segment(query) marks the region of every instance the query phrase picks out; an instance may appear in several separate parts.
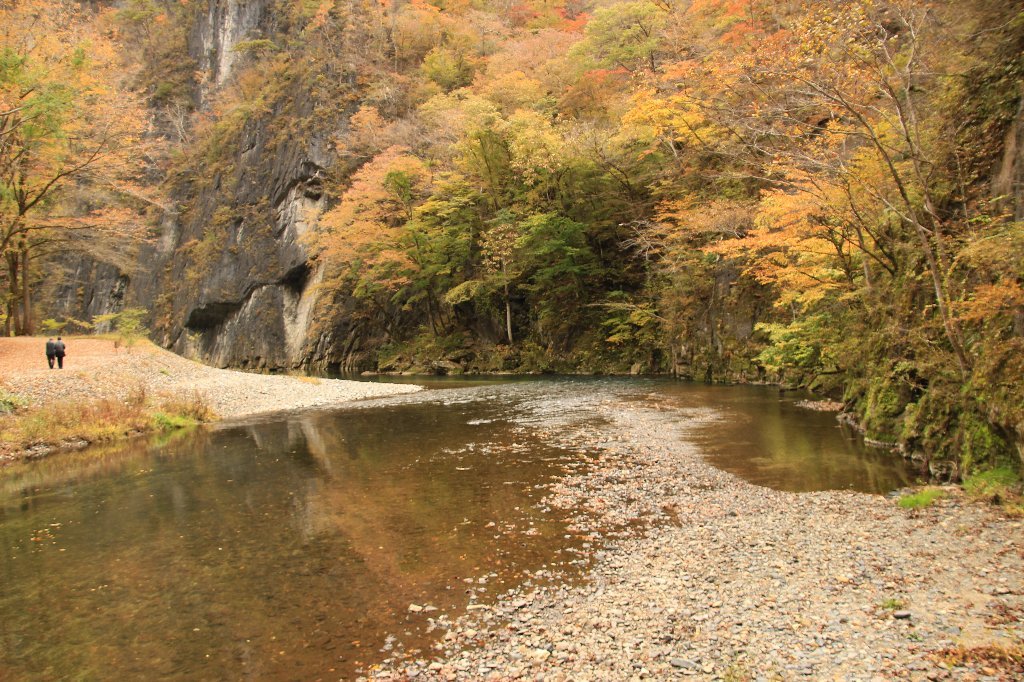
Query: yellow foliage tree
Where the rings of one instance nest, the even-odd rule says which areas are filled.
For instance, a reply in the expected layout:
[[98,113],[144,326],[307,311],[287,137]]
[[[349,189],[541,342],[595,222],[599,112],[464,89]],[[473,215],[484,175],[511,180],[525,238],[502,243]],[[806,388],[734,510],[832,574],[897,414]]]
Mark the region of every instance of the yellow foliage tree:
[[342,281],[350,281],[356,295],[382,304],[408,281],[410,273],[416,266],[403,249],[401,242],[403,226],[412,218],[415,206],[425,197],[430,187],[431,175],[426,165],[403,147],[391,147],[382,152],[356,172],[336,207],[324,214],[313,240],[318,256],[329,268],[328,280],[338,284]]
[[42,242],[66,241],[76,232],[92,241],[121,236],[138,236],[143,229],[142,220],[124,207],[140,199],[153,200],[136,179],[149,160],[144,138],[149,122],[138,97],[123,86],[128,76],[117,49],[116,29],[109,11],[95,13],[72,1],[21,0],[0,5],[0,184],[0,250],[6,263],[8,332],[31,334],[33,329],[30,267],[32,251]]

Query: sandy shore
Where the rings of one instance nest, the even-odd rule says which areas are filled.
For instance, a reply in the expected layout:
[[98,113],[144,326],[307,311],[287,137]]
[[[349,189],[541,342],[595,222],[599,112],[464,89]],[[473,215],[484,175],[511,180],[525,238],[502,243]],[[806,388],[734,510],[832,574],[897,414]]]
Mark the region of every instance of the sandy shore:
[[707,464],[687,438],[687,428],[708,415],[662,405],[606,400],[591,411],[604,424],[551,422],[537,425],[589,463],[585,473],[571,473],[552,487],[544,503],[571,511],[577,531],[593,537],[593,564],[581,582],[564,582],[547,570],[529,577],[524,585],[452,622],[433,622],[443,630],[433,653],[392,657],[366,674],[372,679],[585,681],[693,678],[703,680],[1024,680],[1024,524],[983,503],[965,501],[955,487],[936,505],[916,512],[900,508],[892,498],[849,492],[786,493],[752,485]]
[[0,387],[27,400],[32,406],[51,406],[58,410],[61,404],[107,398],[124,399],[141,389],[153,397],[174,396],[198,390],[220,418],[231,419],[278,411],[327,406],[341,402],[418,391],[418,386],[257,374],[214,368],[181,357],[147,342],[139,342],[132,349],[117,348],[112,340],[87,337],[68,338],[64,370],[48,369],[44,350],[45,338],[0,338]]

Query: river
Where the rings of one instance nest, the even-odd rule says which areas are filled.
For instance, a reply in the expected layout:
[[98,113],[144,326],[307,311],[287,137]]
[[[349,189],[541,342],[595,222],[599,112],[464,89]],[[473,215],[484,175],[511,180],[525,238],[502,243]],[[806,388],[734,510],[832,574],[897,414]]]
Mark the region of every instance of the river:
[[647,379],[536,379],[532,380],[435,382],[427,392],[359,403],[342,409],[275,416],[178,434],[165,442],[137,441],[105,449],[62,455],[5,470],[0,490],[0,679],[213,678],[310,679],[351,677],[398,647],[428,648],[450,619],[525,582],[584,575],[592,544],[569,529],[565,518],[542,502],[548,485],[579,465],[576,451],[555,446],[550,434],[569,421],[601,427],[592,406],[617,401],[650,401],[685,418],[697,408],[705,415],[692,438],[715,465],[761,485],[795,491],[842,488],[881,493],[906,485],[914,477],[899,458],[866,449],[830,415],[796,407],[797,398],[769,388],[705,386]]

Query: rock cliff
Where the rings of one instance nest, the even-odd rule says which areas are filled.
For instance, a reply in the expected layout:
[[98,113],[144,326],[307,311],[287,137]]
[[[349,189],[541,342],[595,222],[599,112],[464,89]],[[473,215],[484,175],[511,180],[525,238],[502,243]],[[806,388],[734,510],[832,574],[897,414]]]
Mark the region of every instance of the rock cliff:
[[[292,81],[269,111],[250,117],[220,151],[227,162],[220,167],[194,168],[192,175],[173,180],[173,208],[159,222],[158,237],[141,251],[135,271],[80,254],[63,259],[60,282],[51,287],[55,313],[66,318],[85,319],[136,304],[151,310],[155,340],[177,352],[217,365],[269,370],[294,367],[311,363],[336,364],[328,337],[309,338],[320,271],[309,262],[302,238],[324,207],[321,176],[334,162],[324,122],[313,118],[305,84]],[[278,22],[266,0],[209,0],[206,11],[198,12],[187,42],[190,55],[202,69],[195,98],[201,112],[230,80],[244,56],[233,49],[239,42],[272,35]]]

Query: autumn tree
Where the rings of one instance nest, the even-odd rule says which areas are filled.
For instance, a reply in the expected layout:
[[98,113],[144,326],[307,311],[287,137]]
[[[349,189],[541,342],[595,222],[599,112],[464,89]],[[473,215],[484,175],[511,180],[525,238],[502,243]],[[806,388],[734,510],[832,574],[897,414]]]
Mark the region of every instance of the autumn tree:
[[[747,78],[769,94],[759,102],[760,114],[737,130],[750,144],[765,147],[796,172],[788,178],[779,177],[791,193],[803,194],[812,204],[835,203],[835,194],[846,204],[843,219],[850,229],[834,238],[875,257],[887,247],[881,234],[891,216],[907,229],[931,281],[936,310],[963,377],[968,375],[971,363],[953,310],[947,278],[950,231],[949,219],[942,210],[943,123],[938,115],[937,96],[943,86],[937,78],[944,39],[925,7],[894,2],[881,9],[867,3],[852,2],[834,9],[822,9],[799,24],[790,44],[769,44],[776,58],[775,66],[764,61],[751,62]],[[782,80],[787,84],[780,88],[764,88]],[[827,240],[830,225],[824,224],[821,231]]]
[[[66,246],[75,235],[97,242],[108,238],[138,234],[141,222],[133,211],[121,208],[147,199],[147,193],[136,180],[147,163],[142,137],[147,127],[146,116],[136,97],[122,87],[124,66],[118,55],[115,29],[110,12],[93,13],[74,2],[45,2],[21,0],[0,5],[0,26],[3,33],[0,54],[0,251],[5,259],[7,287],[7,332],[29,334],[33,332],[32,253],[42,246],[56,242]],[[86,249],[90,244],[78,239],[77,246]]]
[[[700,247],[719,262],[738,267],[737,284],[748,278],[770,291],[774,310],[757,328],[767,346],[757,357],[762,367],[819,387],[842,391],[872,437],[934,452],[957,447],[964,470],[974,462],[993,461],[1020,423],[1020,412],[1005,407],[1016,389],[996,389],[993,357],[1008,358],[995,348],[1016,347],[1012,321],[1019,315],[1018,276],[984,245],[998,243],[1017,254],[1014,224],[1006,224],[979,195],[979,160],[961,141],[978,115],[956,112],[970,70],[978,68],[980,35],[1000,35],[1013,42],[1014,10],[1000,15],[985,9],[907,1],[819,3],[800,9],[781,7],[766,13],[764,4],[708,0],[685,9],[692,25],[719,26],[716,41],[693,40],[654,78],[644,79],[627,118],[651,136],[650,153],[670,160],[676,173],[663,182],[662,223],[656,230],[685,231],[714,223],[699,206],[715,196],[753,203],[752,220],[711,238]],[[970,399],[964,386],[977,386],[1001,406],[998,419],[986,401]],[[978,271],[982,251],[990,265],[985,276]],[[1004,62],[1002,72],[1015,72],[1017,60]]]
[[373,306],[390,325],[389,303],[394,296],[411,281],[411,274],[418,267],[402,247],[402,232],[405,225],[412,217],[415,208],[425,196],[431,175],[424,164],[402,147],[390,147],[363,166],[352,178],[351,185],[344,191],[337,206],[322,217],[318,231],[312,238],[318,257],[329,267],[328,286],[344,286],[360,299]]
[[591,62],[599,68],[621,68],[631,72],[643,69],[657,71],[659,64],[658,57],[661,46],[661,33],[666,21],[666,7],[647,0],[638,0],[629,2],[616,3],[596,10],[585,27],[585,38],[572,48],[572,53],[582,60]]

